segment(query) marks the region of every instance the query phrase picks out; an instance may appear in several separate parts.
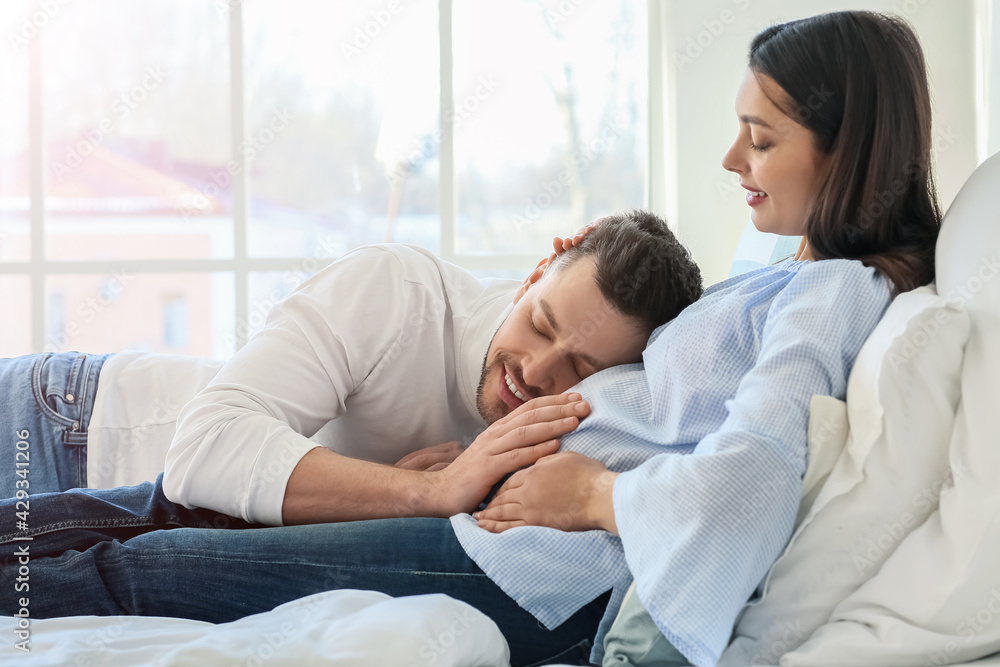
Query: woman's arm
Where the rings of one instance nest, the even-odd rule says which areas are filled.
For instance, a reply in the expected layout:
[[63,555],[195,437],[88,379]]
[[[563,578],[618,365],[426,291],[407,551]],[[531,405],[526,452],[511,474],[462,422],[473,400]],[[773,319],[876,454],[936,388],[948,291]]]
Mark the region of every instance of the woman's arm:
[[[742,378],[733,398],[726,402],[727,416],[720,429],[703,438],[690,454],[665,453],[653,456],[639,467],[610,478],[599,467],[574,456],[550,457],[542,464],[516,474],[496,500],[500,502],[479,515],[485,526],[497,529],[532,523],[570,530],[615,527],[622,541],[626,562],[636,580],[639,597],[670,642],[682,649],[687,657],[702,656],[707,663],[719,655],[739,611],[788,540],[800,500],[801,481],[806,465],[809,402],[814,394],[845,397],[847,379],[858,351],[890,302],[886,282],[857,261],[827,260],[803,267],[770,303],[755,364]],[[668,371],[656,365],[655,342],[645,356],[649,384]],[[607,517],[609,496],[614,522]]]

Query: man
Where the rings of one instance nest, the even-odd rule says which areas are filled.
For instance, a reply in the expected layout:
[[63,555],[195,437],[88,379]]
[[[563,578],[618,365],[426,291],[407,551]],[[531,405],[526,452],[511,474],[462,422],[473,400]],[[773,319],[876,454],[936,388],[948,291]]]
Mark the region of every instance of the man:
[[[513,281],[482,281],[418,248],[380,245],[355,250],[313,277],[271,311],[265,328],[226,364],[208,359],[128,352],[111,355],[36,355],[0,361],[0,386],[8,391],[0,424],[7,433],[26,431],[32,435],[31,493],[83,487],[104,488],[149,481],[165,470],[164,487],[172,501],[213,509],[254,522],[281,525],[286,496],[292,522],[311,520],[296,504],[324,501],[345,512],[349,501],[357,501],[368,514],[313,516],[325,520],[422,513],[412,487],[425,488],[418,468],[450,463],[484,428],[520,403],[506,383],[525,399],[558,394],[601,367],[637,360],[648,333],[699,295],[700,279],[696,267],[663,224],[645,213],[609,218],[604,248],[546,282],[540,280],[553,256],[544,259],[518,289]],[[548,319],[534,304],[539,291],[548,292],[563,332],[547,342],[530,328]],[[633,270],[654,260],[663,268],[645,278],[631,297]],[[600,263],[604,288],[619,304],[602,297],[587,269]],[[362,478],[392,492],[349,489],[348,485]],[[13,496],[15,479],[0,479],[0,498]],[[319,497],[309,497],[308,485],[320,484]],[[375,502],[392,506],[376,513]],[[532,320],[523,316],[533,306]]]
[[[651,331],[699,296],[699,271],[661,220],[640,212],[605,219],[576,253],[547,270],[551,258],[544,259],[515,292],[510,281],[481,281],[425,251],[403,246],[374,247],[352,253],[305,283],[299,291],[274,308],[266,328],[237,353],[205,389],[182,409],[167,460],[163,484],[168,499],[188,506],[212,509],[253,522],[275,525],[407,516],[448,516],[473,508],[496,480],[488,460],[466,467],[464,458],[432,478],[417,470],[388,466],[416,450],[452,441],[472,442],[487,423],[495,422],[533,398],[558,395],[602,368],[638,361]],[[427,451],[424,459],[444,463],[462,450],[456,446]],[[533,415],[548,424],[575,414],[555,408]],[[659,267],[638,284],[636,270],[655,261]],[[569,425],[549,431],[549,440],[572,430]],[[309,438],[324,428],[324,448]]]
[[[358,250],[311,279],[273,311],[264,330],[242,349],[181,412],[161,485],[32,497],[32,525],[33,615],[124,612],[183,616],[221,621],[269,608],[303,594],[300,586],[371,588],[397,595],[440,591],[472,603],[494,618],[509,639],[516,664],[538,661],[592,637],[608,596],[603,596],[554,630],[544,630],[465,555],[447,521],[401,519],[329,524],[336,533],[322,543],[295,528],[272,531],[223,531],[238,540],[250,540],[252,554],[217,543],[218,531],[148,531],[165,526],[236,527],[418,516],[445,517],[473,510],[498,479],[557,450],[557,438],[573,429],[590,408],[574,394],[561,394],[585,377],[616,364],[638,361],[649,334],[700,295],[700,274],[688,255],[656,216],[637,212],[604,219],[586,238],[555,261],[547,257],[515,292],[512,285],[476,281],[460,270],[413,248],[387,247]],[[317,573],[283,582],[280,566],[263,574],[246,567],[293,553],[296,564]],[[96,569],[59,574],[69,549],[82,549]],[[111,573],[122,564],[121,548],[151,570]],[[458,439],[473,442],[466,450],[439,444]],[[136,405],[127,391],[117,398],[126,409]],[[279,555],[257,538],[281,542]],[[222,548],[208,557],[202,539]],[[229,582],[208,566],[210,562],[235,579]],[[104,589],[109,581],[132,591]],[[232,598],[235,590],[253,600]]]

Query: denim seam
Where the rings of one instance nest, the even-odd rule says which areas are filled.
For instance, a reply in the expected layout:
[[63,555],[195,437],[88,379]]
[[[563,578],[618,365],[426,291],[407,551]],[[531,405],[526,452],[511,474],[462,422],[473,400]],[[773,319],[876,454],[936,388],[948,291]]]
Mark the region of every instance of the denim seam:
[[177,419],[176,418],[172,420],[163,422],[149,422],[143,421],[140,425],[118,426],[106,426],[102,425],[97,428],[103,431],[130,431],[138,429],[145,429],[162,426],[168,426],[176,423]]
[[94,403],[90,404],[89,412],[83,408],[90,399],[90,394],[94,393],[94,400],[96,403],[96,394],[99,381],[100,372],[110,355],[106,356],[94,355],[84,355],[87,359],[84,365],[83,382],[81,389],[81,398],[79,402],[81,409],[85,414],[81,414],[81,430],[85,433],[89,432],[90,423],[93,415]]
[[[471,573],[437,572],[423,570],[419,571],[404,569],[375,568],[352,565],[338,565],[305,561],[262,560],[256,559],[240,558],[239,563],[249,563],[275,565],[287,565],[317,567],[326,569],[351,570],[369,573],[419,575],[445,577],[480,577],[490,579],[485,573]],[[124,553],[119,557],[137,560],[157,560],[169,555],[171,560],[182,559],[192,559],[233,562],[231,555],[219,556],[195,553],[179,553],[173,552],[169,554],[146,555],[131,553]]]
[[76,398],[82,402],[82,391],[78,391],[76,386],[86,363],[87,354],[78,354],[71,364],[70,370],[64,392],[64,396],[67,394],[76,394]]
[[21,531],[11,534],[0,534],[0,543],[12,542],[16,538],[28,536],[33,537],[45,535],[67,529],[81,528],[86,529],[94,529],[124,527],[132,527],[146,525],[168,525],[172,522],[188,528],[187,524],[182,523],[179,517],[171,516],[164,522],[154,522],[147,518],[125,519],[115,519],[97,522],[93,521],[75,520],[65,521],[49,524],[43,529]]

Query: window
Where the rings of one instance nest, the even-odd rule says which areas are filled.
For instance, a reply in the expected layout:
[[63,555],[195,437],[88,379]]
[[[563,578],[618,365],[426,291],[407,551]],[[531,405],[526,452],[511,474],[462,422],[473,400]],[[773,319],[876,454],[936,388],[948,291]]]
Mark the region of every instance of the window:
[[[7,102],[0,113],[0,220],[0,262],[27,262],[31,257],[28,185],[28,160],[29,130],[27,97],[28,89],[28,49],[16,41],[5,40],[4,48],[0,48],[0,87]],[[16,36],[19,26],[18,19],[25,18],[31,6],[27,0],[11,0],[0,5],[0,27],[5,28],[3,34],[7,37],[12,30]],[[30,327],[30,320],[18,325]],[[9,299],[11,294],[5,291],[4,296]],[[9,340],[4,335],[4,344]]]
[[61,292],[50,292],[48,296],[48,310],[46,320],[48,327],[48,332],[47,339],[50,341],[58,341],[61,343],[66,331],[65,294]]
[[184,294],[172,295],[165,298],[163,304],[163,344],[168,348],[186,348],[188,344],[188,332],[189,334],[187,299]]
[[[474,255],[519,253],[532,256],[547,248],[553,237],[613,210],[643,205],[647,136],[647,58],[645,17],[638,2],[592,3],[466,0],[454,6],[454,117],[445,119],[454,129],[458,208],[457,253]],[[514,130],[497,132],[503,126]]]
[[10,48],[0,50],[0,84],[7,100],[0,125],[0,303],[17,324],[0,332],[0,356],[47,350],[111,351],[131,348],[227,358],[262,326],[271,307],[316,271],[358,244],[387,241],[419,244],[481,275],[522,275],[547,249],[549,241],[606,211],[648,204],[649,163],[650,89],[646,1],[512,0],[501,5],[483,0],[367,0],[360,2],[233,0],[91,0],[85,4],[12,0],[0,7],[0,22]]

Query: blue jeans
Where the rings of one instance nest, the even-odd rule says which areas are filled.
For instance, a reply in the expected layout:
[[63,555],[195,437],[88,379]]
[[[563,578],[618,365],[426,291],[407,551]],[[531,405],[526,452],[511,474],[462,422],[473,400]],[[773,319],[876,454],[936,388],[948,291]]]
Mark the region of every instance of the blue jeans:
[[87,432],[96,394],[100,370],[110,354],[93,355],[76,352],[47,353],[0,359],[0,498],[9,498],[15,495],[17,489],[28,489],[32,494],[87,487],[86,454]]
[[[165,499],[160,478],[157,482],[105,490],[73,490],[30,497],[30,514],[18,518],[14,499],[0,499],[0,613],[11,616],[20,610],[19,595],[28,595],[31,618],[128,614],[180,617],[219,623],[272,609],[279,604],[314,593],[336,589],[376,590],[395,597],[440,592],[473,605],[495,621],[511,647],[512,665],[546,664],[553,661],[585,663],[610,594],[593,601],[556,629],[547,630],[492,582],[465,553],[445,518],[390,519],[283,527],[255,526],[210,510],[188,509]],[[30,593],[16,593],[19,581],[30,585]]]
[[[446,519],[392,519],[285,527],[261,527],[210,510],[186,508],[169,501],[162,492],[162,477],[153,483],[103,490],[79,488],[86,485],[85,437],[100,367],[106,357],[66,353],[0,360],[0,395],[4,396],[3,425],[12,435],[4,434],[0,455],[9,455],[0,503],[0,614],[18,614],[27,596],[30,618],[129,614],[182,617],[218,623],[269,610],[292,599],[331,589],[376,590],[396,597],[440,592],[473,605],[495,621],[510,645],[512,666],[554,663],[587,664],[593,639],[609,598],[608,592],[584,607],[558,628],[547,630],[492,582],[465,553]],[[14,458],[20,441],[30,443],[29,498],[15,498],[17,475]],[[30,437],[22,439],[13,430],[28,430]]]

